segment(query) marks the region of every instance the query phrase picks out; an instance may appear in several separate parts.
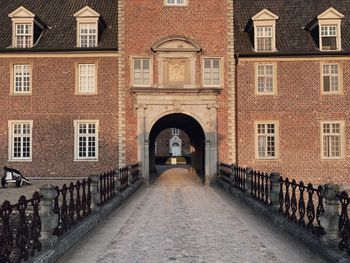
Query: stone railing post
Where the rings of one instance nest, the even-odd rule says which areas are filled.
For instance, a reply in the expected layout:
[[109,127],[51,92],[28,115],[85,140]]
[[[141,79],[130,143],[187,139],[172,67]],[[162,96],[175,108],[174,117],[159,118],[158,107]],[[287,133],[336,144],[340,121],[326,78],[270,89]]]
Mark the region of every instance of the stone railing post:
[[128,167],[128,185],[131,186],[132,184],[132,169],[130,164]]
[[120,172],[118,169],[116,172],[115,188],[115,192],[118,193],[119,193],[120,186],[121,186],[120,176]]
[[220,168],[221,163],[219,162],[217,162],[217,177],[220,178],[221,177]]
[[235,184],[236,166],[237,165],[233,164],[231,165],[231,169],[230,180],[231,186],[234,186]]
[[40,187],[40,193],[43,197],[40,203],[40,207],[41,229],[41,234],[40,241],[42,246],[42,250],[47,250],[53,248],[58,241],[58,237],[53,234],[54,231],[58,225],[58,214],[55,214],[53,210],[54,204],[54,200],[58,194],[53,185],[45,185]]
[[280,179],[281,175],[278,173],[271,173],[270,175],[271,183],[271,187],[270,198],[271,204],[270,209],[276,212],[278,212],[280,207],[279,199],[280,189]]
[[99,210],[99,206],[98,205],[100,202],[100,194],[99,187],[100,177],[97,175],[91,175],[89,177],[91,181],[91,211],[94,212]]
[[248,167],[247,169],[246,167],[246,179],[245,184],[246,194],[250,196],[251,192],[251,188],[252,178],[253,169]]
[[335,184],[326,184],[321,194],[324,198],[324,214],[320,215],[320,222],[326,234],[321,237],[322,242],[329,246],[334,247],[338,246],[339,240],[339,215],[340,203],[336,195],[340,192],[340,186]]

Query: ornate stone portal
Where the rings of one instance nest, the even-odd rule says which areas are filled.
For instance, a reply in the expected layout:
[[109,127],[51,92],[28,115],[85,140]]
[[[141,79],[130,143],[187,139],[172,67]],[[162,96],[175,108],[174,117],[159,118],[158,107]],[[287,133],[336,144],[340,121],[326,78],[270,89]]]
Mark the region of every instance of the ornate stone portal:
[[[162,129],[175,127],[184,130],[189,135],[192,144],[196,145],[197,150],[201,155],[201,161],[196,156],[196,164],[198,168],[202,167],[202,171],[205,176],[207,185],[211,182],[216,174],[217,158],[217,96],[221,89],[215,88],[204,88],[197,84],[195,77],[195,70],[196,60],[200,58],[199,53],[201,49],[198,45],[184,38],[177,37],[161,41],[152,48],[155,58],[158,63],[158,83],[151,87],[144,88],[134,87],[132,89],[136,97],[137,124],[138,144],[138,158],[143,164],[143,174],[147,180],[152,169],[153,165],[154,151],[154,129]],[[175,113],[176,117],[168,127],[164,124],[159,124],[158,120]],[[200,128],[201,131],[192,129],[192,125]],[[201,133],[203,138],[195,133]],[[194,120],[190,123],[188,119]],[[158,125],[164,125],[160,127],[155,127]],[[158,135],[161,130],[157,131]]]

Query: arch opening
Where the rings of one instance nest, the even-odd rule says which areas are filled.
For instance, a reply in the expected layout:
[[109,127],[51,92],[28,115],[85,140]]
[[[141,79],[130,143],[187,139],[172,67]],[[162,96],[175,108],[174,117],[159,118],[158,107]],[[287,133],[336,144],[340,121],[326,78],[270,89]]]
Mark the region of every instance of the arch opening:
[[[151,175],[156,173],[156,165],[162,165],[161,160],[155,156],[157,156],[156,151],[160,152],[161,147],[169,149],[167,157],[175,159],[176,156],[181,156],[186,160],[186,164],[190,165],[204,181],[205,176],[205,145],[206,135],[201,125],[197,120],[190,116],[182,113],[174,113],[163,116],[153,124],[149,136],[149,174]],[[172,134],[170,136],[161,142],[158,137],[167,132]],[[188,136],[189,144],[189,148],[186,149],[186,136]],[[182,136],[184,141],[180,139],[181,130],[185,136]],[[179,134],[174,133],[174,129],[179,129]],[[166,145],[159,145],[160,142]],[[176,160],[184,160],[180,159],[176,158]]]

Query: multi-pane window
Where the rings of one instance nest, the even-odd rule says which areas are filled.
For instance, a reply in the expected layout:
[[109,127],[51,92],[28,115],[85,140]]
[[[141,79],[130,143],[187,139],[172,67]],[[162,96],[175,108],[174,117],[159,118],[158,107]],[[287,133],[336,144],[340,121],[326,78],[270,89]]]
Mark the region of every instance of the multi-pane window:
[[134,59],[133,62],[133,82],[134,86],[149,86],[150,84],[150,80],[151,72],[150,68],[151,64],[150,59]]
[[172,135],[179,135],[180,132],[178,128],[172,128]]
[[173,6],[181,6],[186,5],[186,1],[188,0],[166,0],[166,5]]
[[339,86],[339,64],[324,64],[323,67],[323,92],[328,93],[338,93],[340,89]]
[[22,65],[14,65],[13,68],[13,81],[14,83],[13,88],[13,93],[30,93],[31,87],[31,78],[30,65],[26,64]]
[[79,40],[80,47],[96,47],[97,45],[98,36],[97,23],[82,23],[80,25],[79,23],[80,33],[79,31],[80,42]]
[[256,51],[266,52],[267,51],[273,51],[273,27],[271,26],[257,26],[256,29]]
[[16,24],[15,27],[15,47],[20,48],[28,48],[32,47],[32,37],[33,33],[32,26],[31,24]]
[[32,122],[28,121],[29,122],[10,122],[10,145],[9,150],[10,148],[10,152],[9,156],[11,160],[31,160],[32,150]]
[[209,58],[205,59],[204,60],[204,64],[203,81],[204,86],[220,86],[221,81],[220,74],[220,59],[214,58],[215,59]]
[[79,64],[79,92],[82,93],[95,93],[96,91],[96,65],[94,64]]
[[327,51],[331,50],[336,50],[338,49],[337,44],[337,26],[335,25],[329,25],[325,26],[321,26],[321,50]]
[[323,151],[322,149],[323,158],[328,159],[338,159],[342,158],[342,123],[340,122],[330,122],[328,123],[322,123],[322,135]]
[[260,159],[272,159],[276,158],[277,154],[277,127],[275,123],[258,123],[256,129],[257,127],[257,157]]
[[261,64],[257,66],[257,93],[260,94],[273,94],[274,92],[274,66],[271,64]]
[[76,121],[75,124],[75,158],[78,160],[98,160],[98,121],[85,121],[87,122]]

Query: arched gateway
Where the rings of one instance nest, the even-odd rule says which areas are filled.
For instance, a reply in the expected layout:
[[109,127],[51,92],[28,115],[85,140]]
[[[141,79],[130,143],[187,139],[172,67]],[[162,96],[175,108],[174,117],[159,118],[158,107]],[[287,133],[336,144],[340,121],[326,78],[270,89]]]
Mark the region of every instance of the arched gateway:
[[201,48],[196,42],[184,37],[175,36],[163,39],[155,44],[151,49],[153,53],[152,58],[156,66],[156,71],[154,75],[151,71],[151,76],[155,78],[154,83],[151,87],[133,86],[132,88],[136,101],[135,107],[137,111],[137,128],[138,150],[138,158],[143,164],[143,175],[148,179],[150,174],[154,169],[154,150],[156,137],[163,130],[167,128],[178,128],[186,132],[190,137],[192,146],[194,150],[193,157],[193,164],[195,169],[205,175],[205,180],[208,185],[214,177],[216,172],[217,158],[217,96],[221,89],[220,87],[204,87],[196,75],[197,67],[203,58],[201,56]]

